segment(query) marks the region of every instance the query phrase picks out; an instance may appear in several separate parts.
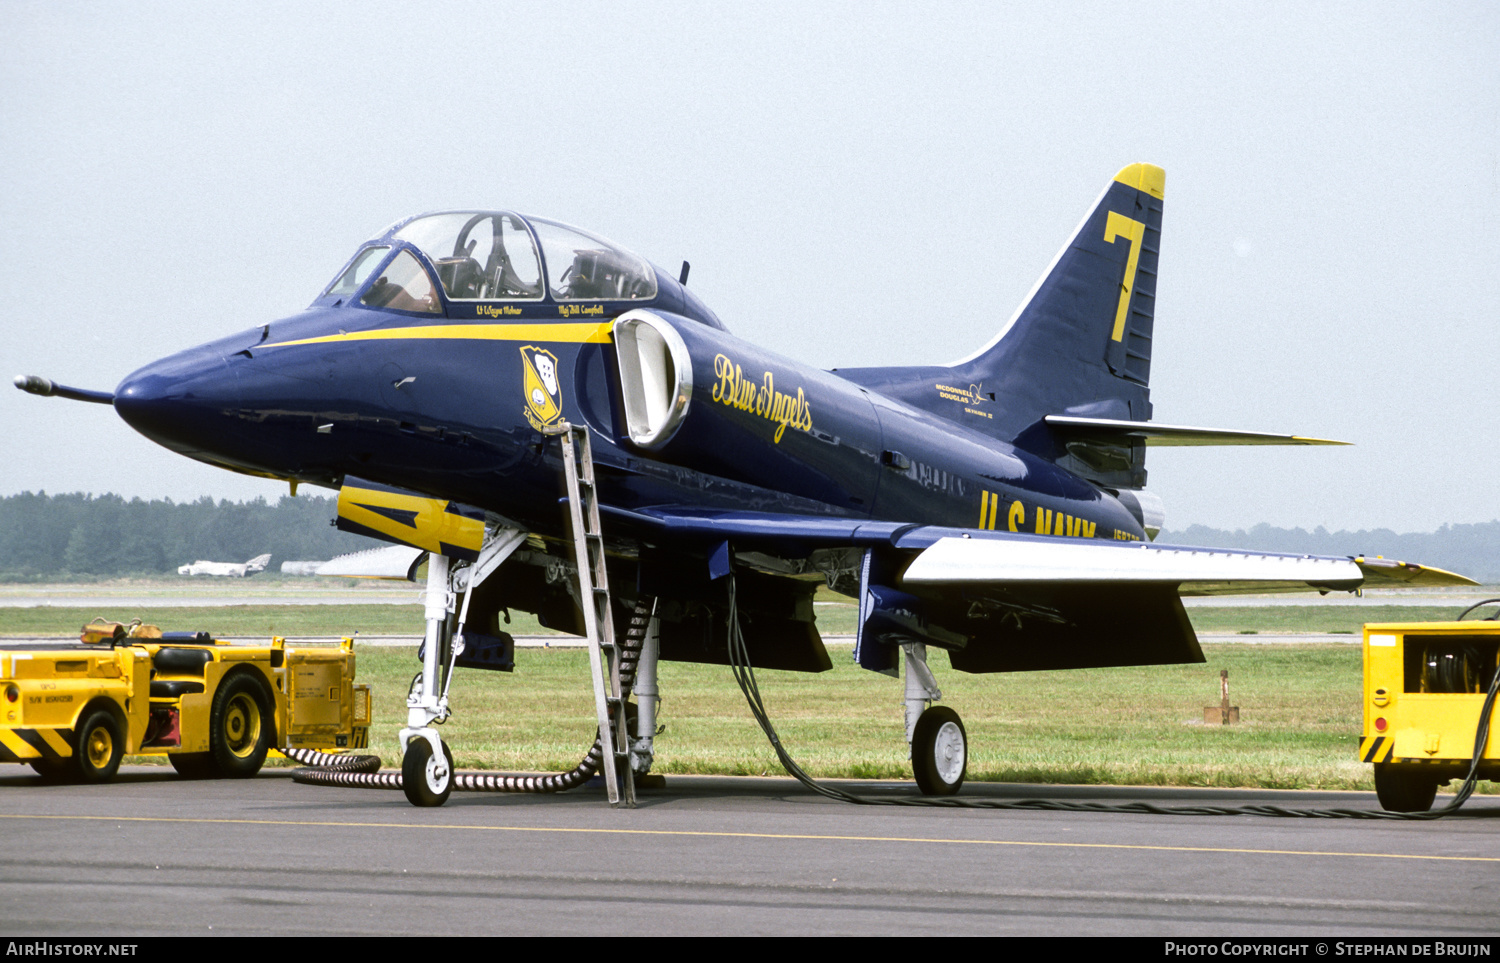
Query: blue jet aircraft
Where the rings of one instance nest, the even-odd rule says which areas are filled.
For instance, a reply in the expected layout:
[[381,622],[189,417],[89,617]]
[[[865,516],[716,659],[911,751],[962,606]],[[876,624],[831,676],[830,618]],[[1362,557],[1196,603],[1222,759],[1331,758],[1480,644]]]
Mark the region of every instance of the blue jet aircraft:
[[[1135,163],[1116,174],[1013,316],[988,344],[952,365],[818,370],[740,340],[678,278],[598,236],[549,220],[502,211],[461,211],[414,216],[364,244],[305,312],[156,361],[127,376],[111,395],[18,377],[24,389],[108,403],[144,436],[186,456],[231,470],[339,489],[339,527],[429,550],[428,637],[402,740],[409,798],[440,805],[454,781],[433,725],[447,718],[447,679],[467,639],[505,640],[499,619],[511,609],[535,613],[544,625],[582,635],[586,627],[564,479],[562,425],[588,426],[605,565],[617,618],[645,610],[658,658],[726,664],[733,636],[752,666],[815,672],[831,668],[811,605],[818,583],[859,601],[858,664],[893,677],[906,664],[907,738],[918,783],[927,794],[956,793],[966,773],[967,736],[926,665],[927,646],[945,649],[954,670],[977,673],[1204,661],[1181,596],[1296,590],[1354,591],[1371,584],[1468,583],[1440,570],[1377,559],[1317,557],[1153,545],[1164,507],[1146,488],[1145,452],[1151,445],[1328,444],[1311,438],[1155,424],[1148,394],[1164,181],[1161,168]],[[642,698],[632,757],[637,772],[649,768],[655,688]]]

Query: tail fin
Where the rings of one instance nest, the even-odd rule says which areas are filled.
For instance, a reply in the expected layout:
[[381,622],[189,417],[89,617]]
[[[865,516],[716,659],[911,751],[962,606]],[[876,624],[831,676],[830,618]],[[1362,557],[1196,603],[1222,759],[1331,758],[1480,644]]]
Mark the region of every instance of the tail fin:
[[1135,163],[1119,171],[1001,332],[984,348],[950,367],[956,372],[983,379],[995,389],[1004,388],[1009,404],[1033,398],[1032,417],[1079,408],[1108,406],[1116,417],[1146,420],[1146,391],[1149,375],[1165,175],[1160,167]]
[[972,428],[1014,443],[1107,485],[1131,488],[1144,486],[1143,447],[1096,452],[1086,445],[1076,453],[1042,422],[1048,414],[1141,421],[1151,418],[1148,385],[1165,175],[1161,167],[1134,163],[1117,173],[999,335],[976,353],[946,368],[925,368],[840,370],[840,374]]

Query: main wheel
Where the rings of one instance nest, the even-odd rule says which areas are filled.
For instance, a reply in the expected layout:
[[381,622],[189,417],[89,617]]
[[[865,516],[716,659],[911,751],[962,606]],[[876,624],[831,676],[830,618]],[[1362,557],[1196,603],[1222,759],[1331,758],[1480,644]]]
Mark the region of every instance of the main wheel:
[[414,736],[408,742],[402,765],[403,791],[413,805],[421,807],[434,807],[444,805],[453,789],[453,761],[451,752],[444,741],[442,745],[443,755],[441,759],[435,756],[428,740],[420,736]]
[[113,714],[106,709],[97,709],[87,715],[75,731],[74,755],[69,776],[85,783],[100,783],[108,781],[115,776],[124,753],[124,737],[119,724]]
[[965,730],[957,713],[945,706],[932,706],[925,710],[919,718],[915,727],[912,744],[912,760],[915,779],[922,792],[927,795],[951,795],[957,793],[965,779],[967,759],[967,740]]
[[210,716],[209,756],[218,775],[230,778],[247,778],[255,775],[263,765],[270,744],[272,725],[270,703],[262,685],[252,676],[243,673],[226,678],[215,693]]
[[1383,809],[1390,812],[1412,813],[1427,812],[1435,800],[1438,784],[1436,778],[1387,764],[1376,763],[1374,773],[1374,780],[1378,800]]

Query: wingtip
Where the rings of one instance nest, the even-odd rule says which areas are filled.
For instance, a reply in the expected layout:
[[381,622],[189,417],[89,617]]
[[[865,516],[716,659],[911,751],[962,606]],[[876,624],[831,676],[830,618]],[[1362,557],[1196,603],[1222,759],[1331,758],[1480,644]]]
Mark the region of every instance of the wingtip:
[[1409,586],[1454,587],[1471,587],[1481,584],[1468,577],[1436,567],[1377,557],[1356,556],[1354,560],[1369,581],[1398,583]]

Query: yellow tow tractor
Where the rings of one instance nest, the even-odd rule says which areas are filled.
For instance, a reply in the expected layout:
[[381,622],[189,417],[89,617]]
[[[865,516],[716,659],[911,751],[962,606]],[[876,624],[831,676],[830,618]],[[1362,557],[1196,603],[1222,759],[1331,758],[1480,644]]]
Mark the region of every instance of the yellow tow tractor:
[[1474,768],[1476,778],[1500,780],[1500,738],[1488,724],[1483,746],[1475,746],[1486,714],[1493,721],[1493,700],[1487,695],[1495,683],[1500,642],[1500,621],[1457,621],[1449,622],[1366,624],[1364,631],[1364,728],[1359,759],[1374,764],[1374,779],[1379,803],[1387,811],[1412,813],[1429,811],[1439,786],[1455,778],[1464,780]]
[[279,636],[266,645],[229,644],[204,633],[164,633],[149,626],[94,622],[86,626],[78,643],[21,643],[0,648],[0,762],[25,763],[47,778],[102,783],[114,777],[124,754],[165,755],[177,772],[190,777],[251,777],[259,771],[270,748],[342,749],[367,747],[370,718],[370,687],[354,684],[355,656],[351,638],[336,646],[287,646]]

